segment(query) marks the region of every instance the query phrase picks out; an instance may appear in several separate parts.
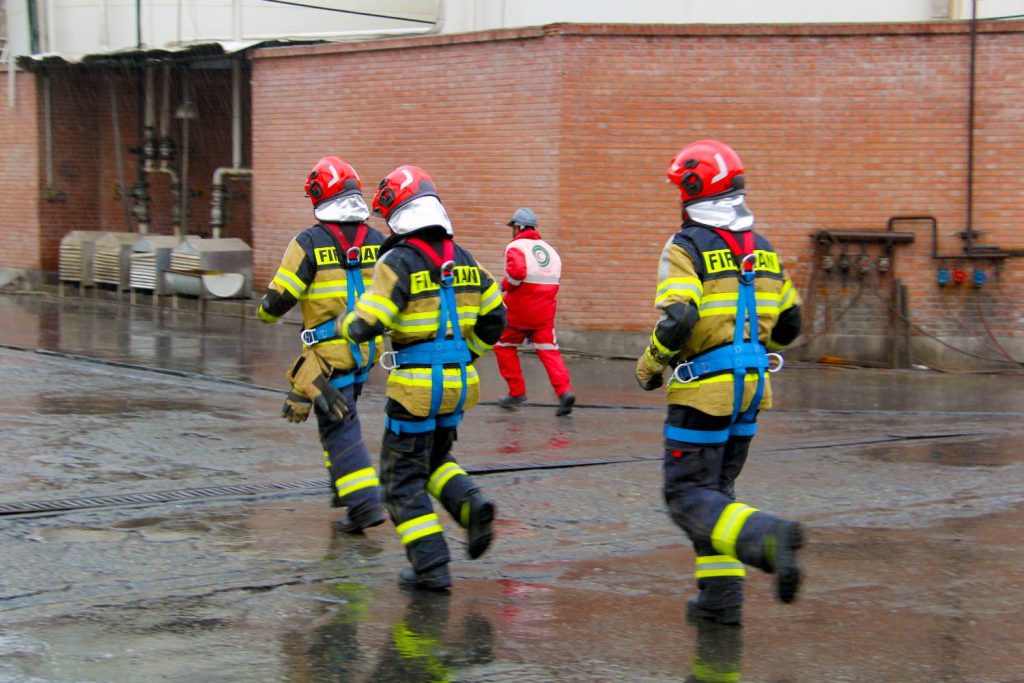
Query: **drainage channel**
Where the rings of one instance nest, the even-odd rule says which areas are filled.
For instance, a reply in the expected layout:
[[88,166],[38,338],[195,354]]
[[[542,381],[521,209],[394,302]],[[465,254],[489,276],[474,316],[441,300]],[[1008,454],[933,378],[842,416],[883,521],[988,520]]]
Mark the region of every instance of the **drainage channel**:
[[[0,503],[0,517],[61,513],[93,508],[150,505],[218,498],[267,494],[290,494],[303,495],[312,492],[323,492],[328,483],[324,480],[305,480],[304,481],[250,484],[222,486],[53,500]],[[469,474],[478,475],[597,466],[660,460],[662,455],[637,455],[589,459],[491,464],[464,467]],[[929,439],[947,439],[987,434],[981,431],[959,431],[955,432],[931,432],[881,435],[870,437],[790,444],[786,446],[759,448],[759,452],[777,452],[820,449],[846,446]]]
[[[151,505],[173,502],[183,502],[214,498],[276,494],[304,494],[314,491],[318,493],[323,492],[327,486],[326,480],[303,480],[305,481],[249,484],[112,495],[50,500],[0,503],[0,517],[68,512],[94,508]],[[536,463],[511,463],[466,467],[467,473],[479,475],[497,473],[550,469],[559,469],[624,463],[657,459],[656,456],[625,456],[587,460],[570,460]]]

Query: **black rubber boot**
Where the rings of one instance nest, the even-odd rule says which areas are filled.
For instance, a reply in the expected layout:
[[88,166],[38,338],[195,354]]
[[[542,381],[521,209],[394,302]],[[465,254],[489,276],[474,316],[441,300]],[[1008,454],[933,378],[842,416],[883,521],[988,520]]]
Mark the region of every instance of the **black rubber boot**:
[[782,603],[792,603],[796,598],[803,578],[802,571],[798,564],[797,552],[804,544],[804,534],[802,526],[796,522],[780,521],[773,530],[765,538],[765,553],[770,562],[776,576],[775,584],[777,597]]
[[524,393],[523,395],[515,396],[507,395],[502,397],[497,400],[497,404],[504,409],[512,411],[517,409],[527,401],[527,397]]
[[399,583],[402,588],[413,590],[446,591],[451,587],[451,579],[447,563],[421,573],[416,572],[412,567],[403,568],[399,575]]
[[565,391],[559,398],[559,404],[555,414],[557,416],[565,416],[571,413],[576,400],[575,395],[570,391]]
[[470,559],[477,559],[487,551],[493,539],[493,531],[492,524],[496,516],[496,507],[494,503],[488,500],[479,492],[472,492],[464,505],[469,505],[467,531],[468,541],[467,554]]
[[334,528],[339,531],[349,534],[356,535],[362,535],[364,529],[381,525],[385,520],[383,511],[379,508],[374,507],[368,512],[358,515],[351,515],[347,513],[340,519],[334,522]]

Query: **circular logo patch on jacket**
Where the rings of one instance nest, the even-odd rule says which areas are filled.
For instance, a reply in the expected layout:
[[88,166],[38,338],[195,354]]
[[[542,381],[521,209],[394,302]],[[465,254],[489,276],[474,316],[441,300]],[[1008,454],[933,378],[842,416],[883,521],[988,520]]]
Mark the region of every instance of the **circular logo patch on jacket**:
[[540,245],[536,245],[532,247],[532,253],[540,266],[543,267],[547,266],[550,262],[550,256],[544,247]]

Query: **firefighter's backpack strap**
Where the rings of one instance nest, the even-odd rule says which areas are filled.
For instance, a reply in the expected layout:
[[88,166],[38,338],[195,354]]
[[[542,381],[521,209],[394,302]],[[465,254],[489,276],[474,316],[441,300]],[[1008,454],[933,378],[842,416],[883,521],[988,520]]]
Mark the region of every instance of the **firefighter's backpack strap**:
[[[437,426],[455,428],[461,421],[467,390],[467,366],[472,357],[461,333],[454,290],[454,245],[449,238],[442,242],[442,252],[440,256],[425,242],[417,238],[410,238],[406,242],[422,253],[438,268],[439,302],[438,327],[435,339],[414,344],[394,352],[394,367],[405,365],[426,365],[431,367],[431,406],[426,420],[408,421],[386,418],[386,428],[396,433],[422,433],[433,430]],[[455,408],[451,414],[438,415],[443,397],[444,365],[458,363],[461,383],[460,395]],[[452,332],[449,338],[447,327]]]

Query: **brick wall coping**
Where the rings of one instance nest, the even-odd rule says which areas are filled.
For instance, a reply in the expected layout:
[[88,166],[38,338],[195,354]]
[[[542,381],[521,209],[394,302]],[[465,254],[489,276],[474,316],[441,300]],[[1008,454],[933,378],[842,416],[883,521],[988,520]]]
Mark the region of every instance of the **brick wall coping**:
[[[356,41],[262,48],[249,52],[252,59],[268,59],[329,54],[400,49],[542,38],[552,36],[662,37],[823,37],[950,35],[969,34],[970,21],[933,21],[935,22],[807,24],[597,24],[555,23],[542,26],[489,30],[457,34],[408,36],[367,41]],[[1024,33],[1024,20],[979,20],[976,31],[983,34]]]

